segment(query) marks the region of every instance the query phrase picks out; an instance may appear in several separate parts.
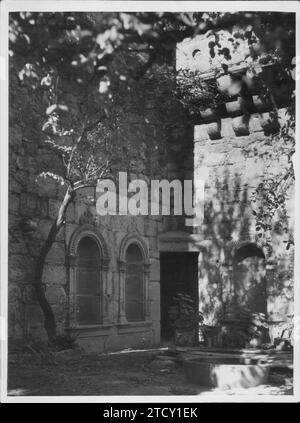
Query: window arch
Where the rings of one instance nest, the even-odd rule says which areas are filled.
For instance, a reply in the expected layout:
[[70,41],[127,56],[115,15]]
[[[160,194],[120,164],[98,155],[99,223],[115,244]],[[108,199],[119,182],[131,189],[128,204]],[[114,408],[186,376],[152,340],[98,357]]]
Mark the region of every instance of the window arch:
[[145,242],[142,238],[133,235],[125,237],[122,242],[120,249],[120,258],[119,262],[120,266],[120,281],[119,316],[120,323],[144,321],[149,318],[148,291],[150,266],[148,256],[148,248]]
[[250,243],[245,243],[240,246],[235,250],[234,257],[234,262],[237,263],[249,257],[259,257],[263,259],[265,259],[265,255],[262,249],[255,244],[256,243],[252,243],[248,242]]
[[101,324],[103,315],[102,304],[103,291],[102,287],[101,266],[101,258],[99,248],[95,240],[89,236],[85,236],[79,241],[77,253],[77,263],[75,287],[75,305],[76,321],[79,325],[96,324]]
[[72,236],[70,242],[70,314],[71,320],[76,326],[99,325],[106,322],[108,313],[106,301],[107,291],[107,277],[108,259],[106,246],[103,238],[99,232],[93,227],[89,225],[86,225],[76,230]]
[[133,243],[127,247],[125,258],[126,260],[125,292],[125,314],[128,322],[141,321],[145,319],[145,298],[144,292],[145,288],[144,277],[144,261],[142,253],[138,245]]
[[233,260],[233,270],[234,292],[237,304],[248,309],[253,312],[267,313],[267,290],[265,254],[262,249],[254,243],[250,242],[245,242],[235,250]]

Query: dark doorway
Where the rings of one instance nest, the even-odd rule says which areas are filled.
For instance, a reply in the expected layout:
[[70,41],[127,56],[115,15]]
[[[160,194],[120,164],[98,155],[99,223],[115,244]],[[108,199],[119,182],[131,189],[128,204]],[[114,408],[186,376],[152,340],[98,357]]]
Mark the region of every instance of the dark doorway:
[[168,309],[172,304],[174,296],[180,293],[190,295],[198,306],[198,253],[188,252],[166,252],[160,254],[161,284],[161,340],[170,340],[173,335],[173,330],[170,324],[168,313]]

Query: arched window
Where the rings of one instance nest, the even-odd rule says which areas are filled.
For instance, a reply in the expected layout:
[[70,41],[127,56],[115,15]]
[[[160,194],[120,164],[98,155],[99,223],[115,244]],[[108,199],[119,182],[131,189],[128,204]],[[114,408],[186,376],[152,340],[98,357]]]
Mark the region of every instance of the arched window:
[[235,251],[233,265],[234,289],[237,304],[250,310],[253,312],[267,313],[266,277],[265,256],[261,248],[259,248],[255,243],[246,243],[241,246]]
[[126,264],[125,287],[125,313],[127,321],[130,322],[141,321],[145,319],[145,294],[144,271],[144,261],[142,252],[138,245],[134,244],[130,244],[127,248],[125,256]]
[[102,307],[102,291],[101,268],[101,254],[96,240],[89,236],[85,236],[79,240],[77,251],[76,270],[75,287],[75,301],[76,321],[78,325],[101,324],[103,312]]

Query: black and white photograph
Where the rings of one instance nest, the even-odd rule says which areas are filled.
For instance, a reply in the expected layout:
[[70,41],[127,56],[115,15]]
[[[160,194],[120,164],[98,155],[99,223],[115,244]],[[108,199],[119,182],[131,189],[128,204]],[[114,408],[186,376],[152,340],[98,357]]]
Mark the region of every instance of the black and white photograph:
[[[299,2],[287,1],[259,2],[69,1],[5,1],[1,4],[1,402],[79,401],[118,402],[154,402],[295,402],[300,400],[299,229],[299,154],[296,139],[299,87]],[[139,418],[135,415],[108,415],[103,417]],[[174,417],[171,408],[159,417]]]

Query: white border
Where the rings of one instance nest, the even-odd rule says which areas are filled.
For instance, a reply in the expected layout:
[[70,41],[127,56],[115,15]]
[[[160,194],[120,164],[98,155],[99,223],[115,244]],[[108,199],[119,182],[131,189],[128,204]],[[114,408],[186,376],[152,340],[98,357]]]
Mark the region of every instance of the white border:
[[[10,11],[100,11],[168,11],[172,12],[181,11],[267,11],[296,12],[296,40],[300,41],[300,4],[296,1],[207,1],[87,1],[83,2],[79,0],[75,1],[13,0],[5,0],[0,3],[1,22],[0,52],[4,60],[4,67],[0,61],[1,113],[1,189],[1,242],[0,246],[1,262],[1,283],[0,310],[1,314],[0,327],[1,364],[0,373],[1,380],[0,398],[2,402],[13,403],[35,403],[39,402],[50,403],[54,402],[61,403],[137,403],[191,402],[195,403],[210,402],[226,402],[230,403],[247,402],[253,403],[262,402],[278,402],[283,403],[300,401],[300,260],[300,218],[296,219],[295,226],[295,315],[297,322],[296,330],[299,339],[295,339],[294,358],[294,392],[293,396],[269,395],[236,395],[232,396],[210,393],[193,396],[54,396],[23,396],[13,397],[7,395],[7,311],[8,307],[7,296],[7,265],[8,243],[7,231],[8,225],[8,104],[8,15]],[[297,146],[295,165],[296,178],[295,217],[300,209],[300,148]],[[300,107],[299,82],[300,74],[298,69],[298,77],[296,81],[296,109],[298,118]],[[298,59],[300,55],[299,42],[296,42],[296,52]],[[296,141],[300,133],[298,126],[296,124]]]

